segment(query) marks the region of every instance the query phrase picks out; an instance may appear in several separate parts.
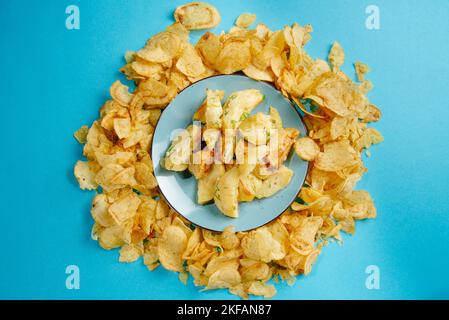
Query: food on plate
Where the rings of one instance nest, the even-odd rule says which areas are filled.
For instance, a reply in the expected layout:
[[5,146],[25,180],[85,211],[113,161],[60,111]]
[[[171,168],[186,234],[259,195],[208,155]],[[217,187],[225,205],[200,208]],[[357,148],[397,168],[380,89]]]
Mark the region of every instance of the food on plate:
[[[279,113],[274,107],[270,107],[269,115],[259,112],[251,115],[252,111],[265,99],[260,90],[250,89],[231,93],[226,101],[222,103],[225,92],[220,90],[207,90],[205,99],[194,114],[193,119],[202,122],[201,126],[194,124],[174,137],[161,163],[164,168],[171,171],[183,171],[188,170],[198,181],[197,199],[199,204],[206,204],[213,200],[218,209],[225,215],[232,218],[239,218],[239,202],[250,202],[256,199],[271,197],[289,184],[294,173],[283,165],[299,133],[295,128],[283,128]],[[256,170],[263,171],[257,176],[253,174]],[[206,141],[206,145],[201,149],[201,141]]]

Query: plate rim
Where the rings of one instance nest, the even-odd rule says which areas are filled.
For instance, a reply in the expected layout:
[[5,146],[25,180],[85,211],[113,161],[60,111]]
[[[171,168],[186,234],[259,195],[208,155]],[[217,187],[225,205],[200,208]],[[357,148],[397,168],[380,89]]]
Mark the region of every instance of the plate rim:
[[[226,74],[213,75],[202,79],[191,84],[177,93],[176,97],[161,111],[161,117],[168,108],[172,106],[173,102],[181,93],[194,85],[207,80],[211,78],[220,77],[237,77],[249,79],[255,81],[262,83],[271,87],[275,90],[282,95],[282,96],[289,104],[298,115],[305,129],[306,136],[308,136],[309,131],[304,121],[300,111],[295,106],[290,99],[286,97],[271,83],[266,81],[258,80],[253,79],[243,74],[237,73],[239,74],[235,74],[225,75]],[[206,227],[192,221],[183,214],[176,209],[174,207],[168,199],[160,187],[158,179],[158,175],[154,174],[155,178],[158,183],[157,187],[159,191],[160,195],[170,208],[185,219],[195,226],[209,231],[221,233],[225,230],[217,230]],[[271,223],[280,217],[296,200],[293,200],[282,210],[273,218],[265,223],[255,227],[248,229],[242,230],[237,231],[239,232],[248,232],[265,226]],[[296,193],[297,196],[304,186],[310,169],[310,162],[304,160],[307,164],[306,174],[304,176],[303,180],[300,184],[299,189]],[[160,118],[155,127],[152,141],[151,142],[151,159],[154,160],[154,150],[153,146],[154,142],[154,138],[160,123]],[[232,227],[232,224],[228,225]]]

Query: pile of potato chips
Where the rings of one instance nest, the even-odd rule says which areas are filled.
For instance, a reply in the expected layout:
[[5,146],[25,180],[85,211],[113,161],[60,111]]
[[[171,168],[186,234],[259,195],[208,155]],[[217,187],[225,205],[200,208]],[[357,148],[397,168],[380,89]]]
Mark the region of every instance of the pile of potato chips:
[[[131,91],[118,80],[110,89],[111,99],[100,109],[100,117],[88,129],[85,125],[74,135],[79,142],[85,144],[83,152],[88,161],[78,161],[75,167],[75,175],[82,189],[98,190],[92,204],[91,214],[95,221],[91,235],[104,249],[120,248],[120,262],[133,262],[142,256],[145,265],[151,270],[159,266],[178,273],[181,280],[186,283],[190,273],[195,285],[210,289],[228,288],[231,293],[247,298],[250,294],[270,298],[277,292],[269,280],[286,280],[290,285],[298,274],[307,275],[324,245],[331,239],[340,240],[340,232],[354,233],[356,220],[374,218],[377,213],[369,192],[353,190],[366,170],[362,161],[362,152],[383,139],[379,132],[366,124],[380,120],[381,113],[378,108],[369,102],[365,94],[373,87],[365,77],[370,68],[362,63],[356,63],[357,85],[339,69],[344,61],[344,51],[338,43],[334,44],[329,56],[328,62],[310,57],[303,48],[311,38],[312,27],[295,24],[274,32],[262,23],[251,29],[247,29],[255,19],[255,15],[245,14],[237,19],[237,25],[228,32],[216,35],[207,31],[196,45],[190,44],[188,26],[192,29],[215,26],[220,20],[219,12],[209,4],[193,3],[177,9],[176,23],[151,38],[140,51],[126,53],[126,64],[121,70],[136,86]],[[149,154],[153,132],[162,111],[180,90],[201,79],[218,74],[230,74],[241,71],[253,79],[270,82],[304,111],[304,119],[309,131],[308,137],[302,137],[296,142],[295,150],[299,156],[310,162],[310,168],[305,185],[290,209],[274,222],[250,232],[235,233],[230,226],[222,233],[216,233],[196,227],[172,210],[160,197]]]

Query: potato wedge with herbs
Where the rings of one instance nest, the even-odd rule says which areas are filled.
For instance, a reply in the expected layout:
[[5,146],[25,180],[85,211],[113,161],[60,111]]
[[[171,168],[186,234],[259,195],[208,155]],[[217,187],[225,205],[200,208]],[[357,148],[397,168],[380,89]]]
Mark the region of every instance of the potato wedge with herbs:
[[221,101],[224,96],[224,91],[216,90],[207,90],[206,108],[205,115],[205,121],[208,128],[221,128],[222,124],[222,118],[223,110]]
[[270,197],[271,196],[283,189],[289,184],[293,176],[293,171],[288,168],[282,165],[274,174],[270,176],[260,184],[256,187],[255,194],[258,199]]
[[189,126],[188,129],[181,132],[173,139],[172,143],[168,149],[165,156],[163,160],[162,166],[166,169],[172,171],[180,172],[184,171],[188,168],[193,146],[192,140],[192,136],[193,126]]
[[230,95],[225,104],[223,108],[223,125],[224,129],[237,129],[242,121],[246,119],[253,109],[261,103],[264,99],[264,95],[258,90],[252,89],[247,90],[237,91]]
[[216,185],[218,181],[225,173],[225,169],[223,164],[214,164],[212,168],[208,174],[202,178],[198,180],[198,191],[197,195],[198,203],[202,205],[208,203],[214,199],[214,194]]
[[260,112],[252,116],[250,116],[241,123],[239,127],[239,131],[245,140],[255,145],[266,145],[269,139],[270,133],[275,127],[271,121],[271,117],[263,113]]
[[190,162],[188,166],[189,171],[194,175],[196,179],[200,179],[206,176],[210,170],[213,164],[214,160],[214,153],[212,149],[206,148],[202,150],[192,154]]
[[238,168],[235,167],[228,171],[219,179],[215,189],[214,200],[216,205],[221,212],[227,216],[234,218],[238,218],[238,199],[239,177],[240,176]]
[[254,200],[256,196],[256,190],[260,188],[262,181],[252,174],[247,174],[249,175],[242,175],[240,176],[239,185],[239,199],[238,197],[239,202],[250,202]]

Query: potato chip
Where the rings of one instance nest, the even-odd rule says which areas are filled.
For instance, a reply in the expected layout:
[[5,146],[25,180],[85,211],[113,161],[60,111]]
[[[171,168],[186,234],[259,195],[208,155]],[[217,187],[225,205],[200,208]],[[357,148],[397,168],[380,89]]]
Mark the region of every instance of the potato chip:
[[236,248],[240,246],[240,241],[239,237],[235,234],[234,227],[232,226],[227,226],[221,235],[220,243],[222,247],[226,250],[231,250]]
[[89,129],[88,126],[85,125],[80,128],[80,129],[75,132],[74,136],[77,141],[81,144],[85,144],[87,141],[87,137]]
[[219,24],[221,20],[221,17],[217,9],[213,6],[209,4],[202,2],[193,2],[178,7],[175,11],[174,16],[176,21],[182,23],[188,30],[206,29],[213,28]]
[[249,66],[242,70],[244,74],[251,78],[255,80],[273,82],[274,80],[274,76],[272,72],[268,69],[264,70],[261,70],[254,66],[255,65],[250,64]]
[[141,59],[132,62],[131,65],[132,70],[138,75],[149,78],[152,78],[156,80],[161,80],[162,73],[163,71],[163,67],[159,64],[145,61]]
[[196,47],[199,51],[206,64],[212,67],[215,65],[218,56],[221,50],[222,46],[221,42],[219,37],[212,33],[206,32],[200,39],[197,44]]
[[119,261],[121,262],[125,262],[129,263],[134,262],[141,256],[143,255],[143,248],[142,246],[134,245],[129,245],[127,244],[122,247],[120,251],[120,256]]
[[355,68],[358,82],[364,82],[366,73],[370,72],[370,67],[366,64],[359,61],[358,61],[354,64]]
[[123,139],[129,137],[131,133],[131,120],[128,118],[115,118],[113,122],[114,130],[117,135],[119,139]]
[[179,272],[182,270],[182,256],[187,245],[187,238],[185,234],[179,227],[173,226],[168,226],[164,231],[158,243],[158,251],[159,259],[163,267],[167,269],[172,271]]
[[137,52],[137,56],[149,62],[160,63],[166,62],[176,57],[180,54],[181,48],[181,39],[175,34],[171,32],[162,32],[157,34],[150,39],[144,48]]
[[329,62],[332,66],[334,70],[339,68],[344,63],[345,55],[343,49],[339,43],[335,41],[330,51],[328,58]]
[[206,288],[209,289],[230,288],[240,283],[241,281],[241,277],[239,271],[233,268],[223,268],[218,270],[210,276],[208,283]]
[[126,244],[126,243],[123,238],[123,229],[119,226],[110,226],[112,227],[105,228],[100,231],[98,235],[99,243],[101,247],[107,250],[109,250],[120,247]]
[[253,281],[248,289],[248,293],[258,296],[262,296],[265,298],[269,298],[273,297],[276,293],[276,291],[275,287],[271,284],[261,283],[263,282],[257,281]]
[[318,154],[315,162],[315,166],[319,169],[325,171],[336,171],[341,170],[355,163],[358,157],[356,151],[349,145],[348,141],[339,141],[330,143],[323,146],[324,151]]
[[352,101],[347,99],[352,97],[347,95],[347,92],[352,93],[351,85],[345,80],[331,72],[329,72],[322,75],[319,79],[318,83],[315,88],[313,88],[311,92],[305,94],[316,97],[314,101],[323,108],[337,115],[344,117],[350,115],[351,111],[349,107]]
[[315,238],[319,230],[323,224],[323,219],[318,216],[316,217],[310,217],[302,219],[301,224],[293,230],[290,236],[291,244],[292,248],[300,254],[306,254],[310,253],[314,246],[315,242]]
[[114,220],[108,211],[109,205],[107,196],[104,194],[97,194],[94,198],[92,202],[91,211],[92,216],[95,221],[95,222],[104,227],[108,227],[112,226],[116,224]]
[[186,44],[182,53],[175,66],[185,75],[189,77],[197,77],[202,74],[205,70],[203,63],[201,58],[195,49],[191,44]]
[[166,31],[169,32],[176,34],[182,41],[187,42],[189,41],[189,31],[183,24],[179,22],[175,22],[175,23],[171,25],[166,28]]
[[303,104],[297,99],[293,97],[290,98],[294,101],[294,102],[301,110],[303,112],[307,115],[313,117],[313,118],[317,118],[321,119],[325,117],[324,116],[316,114],[307,110]]
[[98,186],[98,185],[95,179],[96,179],[96,173],[93,169],[89,162],[78,161],[74,169],[74,173],[82,190],[95,190]]
[[247,260],[241,259],[240,262],[242,265],[241,274],[243,283],[244,282],[245,282],[257,280],[268,280],[270,276],[270,270],[269,266],[265,263],[248,259]]
[[256,19],[256,15],[255,14],[247,13],[242,13],[237,19],[235,25],[241,28],[247,29],[251,24],[252,25]]
[[295,144],[295,151],[298,156],[304,160],[309,161],[313,161],[320,152],[320,148],[319,147],[314,141],[314,140],[308,137],[305,137],[298,139]]
[[108,211],[112,218],[116,223],[117,225],[121,225],[125,221],[129,219],[134,217],[141,202],[141,201],[137,195],[133,193],[112,203],[109,208]]
[[111,87],[110,90],[111,97],[122,106],[126,106],[130,103],[133,96],[133,95],[128,92],[129,88],[121,83],[121,82],[117,80]]
[[220,73],[225,74],[231,74],[242,70],[246,68],[250,65],[251,61],[250,43],[248,39],[241,37],[232,37],[223,42],[223,47],[216,60],[215,67]]
[[272,234],[271,234],[266,227],[262,227],[253,231],[252,231],[242,239],[242,243],[241,244],[245,254],[248,258],[268,263],[273,260],[278,260],[282,259],[286,255],[280,243],[274,239]]

